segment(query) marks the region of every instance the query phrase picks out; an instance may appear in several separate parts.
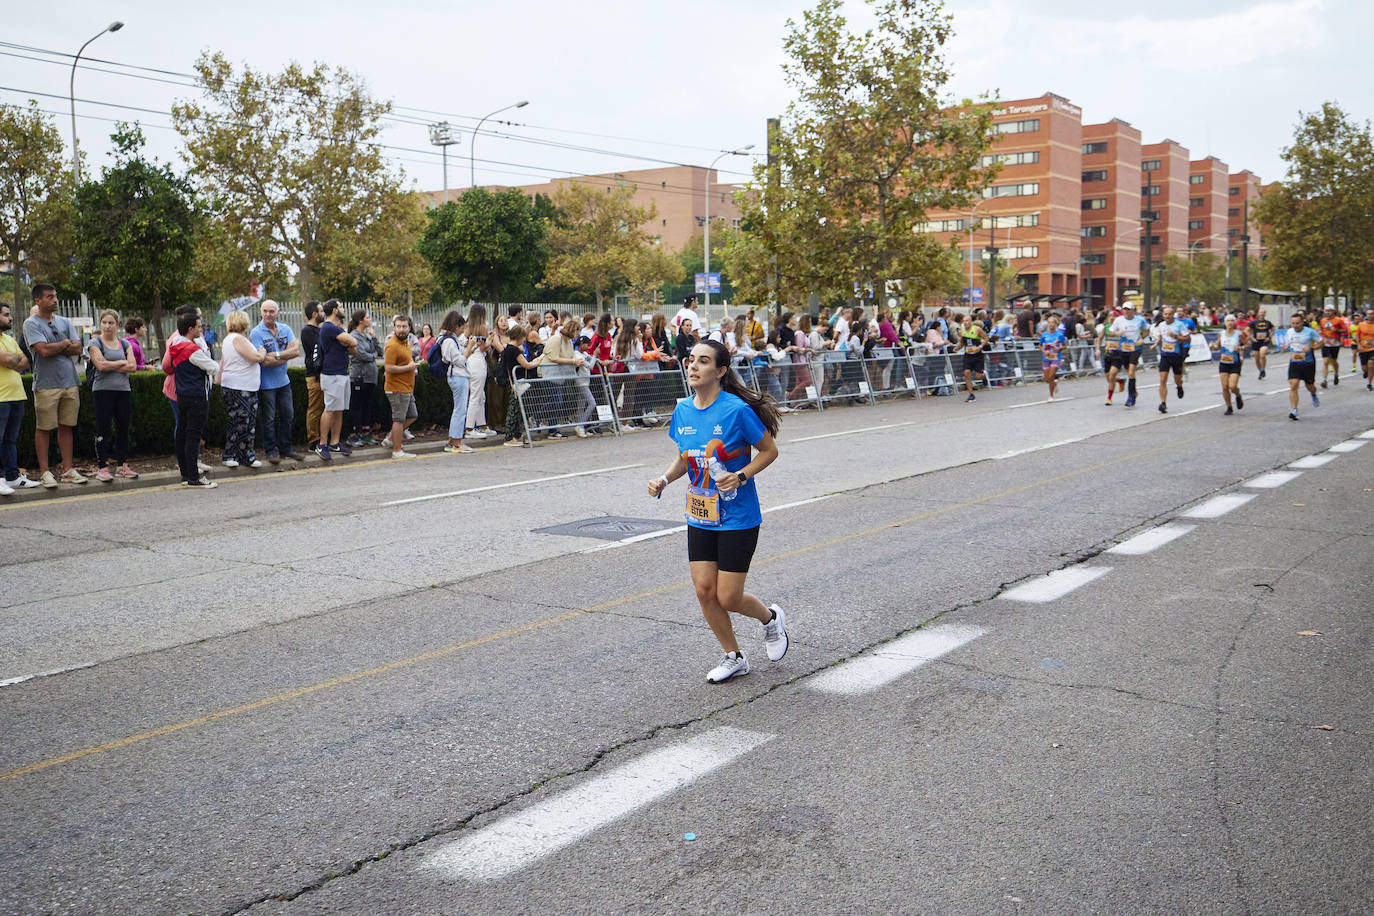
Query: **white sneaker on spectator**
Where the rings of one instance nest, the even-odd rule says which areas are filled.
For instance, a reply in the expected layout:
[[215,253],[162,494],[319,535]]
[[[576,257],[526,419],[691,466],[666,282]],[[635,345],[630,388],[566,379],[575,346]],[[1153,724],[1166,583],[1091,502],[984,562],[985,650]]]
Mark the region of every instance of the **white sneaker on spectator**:
[[76,484],[86,484],[88,479],[73,467],[65,471],[61,476],[61,481]]
[[386,447],[394,448],[390,434],[383,439],[381,444]]
[[785,655],[789,646],[789,641],[786,629],[785,613],[780,606],[775,604],[768,606],[774,615],[774,619],[763,625],[765,646],[769,659],[773,661],[780,661]]
[[0,480],[0,495],[6,496],[14,494],[14,489],[4,482]]
[[415,453],[410,453],[403,450],[398,451],[393,451],[391,455],[392,459],[407,459],[416,457]]
[[707,677],[708,682],[719,683],[738,676],[748,674],[750,669],[747,659],[742,651],[734,653],[725,653],[715,667],[708,672]]
[[55,476],[50,470],[44,472],[41,476],[41,484],[44,488],[51,489],[57,488],[58,484]]
[[222,464],[226,467],[232,468],[236,468],[239,466],[239,462],[235,459],[231,458],[224,458]]
[[25,474],[20,474],[18,478],[6,480],[6,484],[12,488],[18,490],[18,489],[37,488],[42,486],[40,483],[29,478]]
[[199,473],[204,474],[209,472],[213,469],[211,467],[198,459],[197,462],[197,468]]
[[406,440],[412,440],[416,438],[415,434],[407,428],[403,432],[403,438]]
[[576,436],[583,439],[588,438],[588,433],[584,427],[578,426],[574,430]]

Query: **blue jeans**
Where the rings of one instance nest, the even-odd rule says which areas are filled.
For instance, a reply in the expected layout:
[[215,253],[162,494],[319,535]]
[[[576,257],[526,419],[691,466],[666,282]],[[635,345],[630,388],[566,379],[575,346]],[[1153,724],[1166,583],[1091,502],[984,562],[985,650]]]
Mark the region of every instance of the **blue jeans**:
[[179,427],[180,417],[180,413],[177,399],[167,398],[169,402],[173,416],[174,422],[174,440]]
[[294,405],[292,389],[289,384],[278,388],[260,390],[258,394],[261,432],[266,451],[282,453],[290,450],[292,442],[292,431],[294,416]]
[[[470,382],[466,376],[449,376],[448,382],[453,398],[453,409],[449,426],[449,438],[460,441],[464,436],[467,413],[469,386]],[[393,447],[400,447],[395,442]]]
[[26,401],[19,400],[15,401],[0,401],[0,467],[6,480],[13,481],[19,477],[17,447],[21,422],[25,413]]

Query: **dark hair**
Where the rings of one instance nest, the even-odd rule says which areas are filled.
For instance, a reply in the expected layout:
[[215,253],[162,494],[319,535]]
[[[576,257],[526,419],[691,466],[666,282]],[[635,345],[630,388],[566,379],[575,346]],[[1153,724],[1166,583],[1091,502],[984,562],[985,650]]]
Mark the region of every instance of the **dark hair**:
[[393,328],[395,322],[399,320],[407,322],[408,332],[413,332],[413,322],[409,315],[403,314],[398,314],[393,317]]
[[467,317],[467,333],[471,336],[484,337],[488,332],[486,321],[486,307],[478,303],[474,303],[470,307]]
[[625,319],[614,343],[614,355],[621,360],[629,360],[633,352],[633,347],[638,335],[639,322],[634,319]]
[[49,291],[56,293],[56,289],[53,285],[41,283],[33,285],[32,292],[32,297],[34,302],[36,302]]
[[320,302],[312,300],[307,302],[303,309],[303,316],[305,321],[310,321],[320,311]]
[[175,314],[178,319],[187,315],[193,315],[198,316],[200,311],[197,306],[190,305],[186,305],[177,308]]
[[599,337],[609,339],[611,336],[612,317],[609,313],[605,313],[596,321],[595,332]]
[[340,300],[331,298],[321,304],[321,309],[326,318],[332,317],[337,312],[342,312],[344,308],[343,304]]
[[11,309],[10,303],[2,300],[0,300],[0,309]]
[[528,330],[523,324],[517,323],[509,328],[508,335],[512,342],[516,342],[526,339],[528,335]]
[[367,315],[366,310],[359,309],[353,312],[347,330],[351,332],[356,329]]
[[696,296],[691,294],[684,296],[684,306],[690,305],[694,305],[696,301]]
[[129,317],[125,323],[125,333],[131,335],[135,334],[138,330],[145,326],[144,320],[137,317]]
[[440,333],[456,334],[458,330],[465,322],[462,315],[456,310],[451,310],[445,314],[441,322],[440,329]]
[[722,390],[737,396],[749,406],[771,435],[777,436],[780,426],[780,417],[774,401],[769,395],[757,393],[743,385],[731,367],[731,359],[727,346],[714,340],[703,339],[695,346],[707,346],[712,349],[714,366],[718,368],[724,367],[726,371],[720,381]]
[[518,318],[523,310],[519,304],[508,305],[507,312],[507,318]]
[[182,336],[186,336],[188,332],[198,324],[200,320],[199,316],[193,311],[188,314],[181,314],[179,309],[179,315],[177,322],[178,331]]

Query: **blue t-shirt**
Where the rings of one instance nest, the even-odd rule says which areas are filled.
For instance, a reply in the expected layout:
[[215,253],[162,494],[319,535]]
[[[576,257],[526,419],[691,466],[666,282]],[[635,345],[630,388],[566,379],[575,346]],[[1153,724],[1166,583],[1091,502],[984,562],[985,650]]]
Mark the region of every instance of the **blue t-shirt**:
[[761,511],[754,480],[749,478],[732,499],[726,499],[717,490],[710,474],[709,459],[715,456],[730,473],[743,469],[751,461],[751,447],[759,444],[768,430],[752,409],[738,396],[722,391],[708,408],[698,409],[690,396],[678,402],[672,416],[670,434],[687,468],[688,492],[685,512],[687,524],[712,530],[746,530],[761,526]]
[[1047,331],[1040,334],[1038,338],[1038,342],[1043,351],[1044,361],[1049,362],[1059,362],[1062,348],[1067,345],[1067,337],[1061,329],[1051,333]]
[[320,370],[322,375],[347,375],[349,366],[349,352],[336,338],[345,330],[340,326],[326,320],[320,327],[319,344],[320,354]]
[[[250,340],[255,346],[263,349],[269,355],[284,351],[295,339],[295,334],[289,326],[282,322],[276,322],[275,334],[267,329],[264,323],[260,323],[250,331]],[[289,385],[288,366],[284,364],[279,366],[262,365],[260,372],[260,390],[273,390]]]
[[1171,322],[1159,324],[1160,338],[1160,354],[1168,354],[1180,352],[1189,345],[1181,339],[1186,335],[1190,335],[1195,328],[1190,329],[1186,320],[1175,319]]
[[1293,353],[1289,362],[1298,363],[1305,363],[1314,361],[1313,348],[1319,344],[1321,337],[1314,329],[1305,326],[1295,331],[1290,329],[1285,345]]

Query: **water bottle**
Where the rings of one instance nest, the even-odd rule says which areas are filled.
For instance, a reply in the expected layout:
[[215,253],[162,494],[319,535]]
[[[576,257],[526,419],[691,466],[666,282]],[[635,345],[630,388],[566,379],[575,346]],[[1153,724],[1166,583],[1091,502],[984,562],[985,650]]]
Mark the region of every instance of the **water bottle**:
[[[718,458],[713,456],[709,460],[708,467],[710,475],[713,481],[718,481],[724,476],[731,473]],[[728,492],[718,491],[721,501],[731,501],[735,499],[740,491],[738,487]]]

